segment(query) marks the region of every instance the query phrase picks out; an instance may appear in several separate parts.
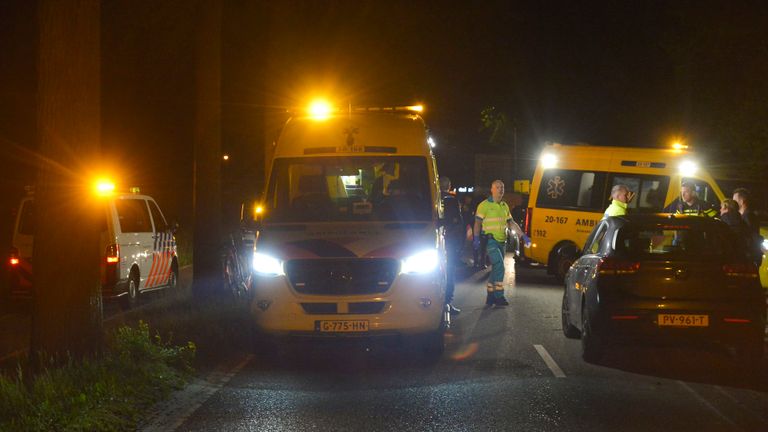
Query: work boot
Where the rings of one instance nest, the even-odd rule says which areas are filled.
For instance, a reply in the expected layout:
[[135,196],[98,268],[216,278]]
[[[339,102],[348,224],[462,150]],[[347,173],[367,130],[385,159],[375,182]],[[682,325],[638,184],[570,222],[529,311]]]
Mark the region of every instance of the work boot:
[[492,306],[495,304],[495,300],[496,300],[493,293],[487,293],[486,305],[488,306]]
[[510,304],[504,296],[500,297],[495,299],[495,305],[498,306],[507,306]]

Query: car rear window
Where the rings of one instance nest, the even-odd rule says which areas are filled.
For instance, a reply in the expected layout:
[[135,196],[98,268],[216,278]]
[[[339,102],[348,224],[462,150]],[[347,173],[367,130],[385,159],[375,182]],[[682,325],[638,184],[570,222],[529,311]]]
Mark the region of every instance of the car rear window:
[[652,259],[720,258],[737,254],[736,240],[728,230],[715,226],[689,226],[675,225],[671,226],[658,225],[654,226],[631,226],[620,229],[616,238],[615,249],[632,257]]

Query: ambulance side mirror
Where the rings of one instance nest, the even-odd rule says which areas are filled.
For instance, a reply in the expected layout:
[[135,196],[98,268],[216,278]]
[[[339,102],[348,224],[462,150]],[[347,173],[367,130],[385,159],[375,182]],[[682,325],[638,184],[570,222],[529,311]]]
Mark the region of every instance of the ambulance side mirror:
[[258,200],[249,200],[241,203],[240,216],[240,221],[241,229],[249,231],[257,231],[261,229],[261,218],[256,209]]

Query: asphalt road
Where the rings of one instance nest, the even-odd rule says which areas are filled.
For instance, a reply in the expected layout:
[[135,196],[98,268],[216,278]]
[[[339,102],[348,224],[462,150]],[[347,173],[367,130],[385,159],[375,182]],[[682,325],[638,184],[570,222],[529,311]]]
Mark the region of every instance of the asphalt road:
[[560,314],[562,288],[540,270],[510,268],[507,280],[512,281],[507,289],[510,307],[485,309],[484,279],[488,272],[467,273],[457,287],[456,304],[463,312],[453,319],[446,354],[436,362],[429,362],[411,351],[380,344],[318,344],[288,347],[287,352],[272,361],[249,355],[232,359],[204,379],[198,380],[151,413],[143,430],[220,431],[339,430],[434,430],[617,431],[693,431],[768,430],[768,384],[741,371],[726,351],[646,346],[620,347],[608,353],[600,365],[587,364],[580,358],[580,342],[562,336]]

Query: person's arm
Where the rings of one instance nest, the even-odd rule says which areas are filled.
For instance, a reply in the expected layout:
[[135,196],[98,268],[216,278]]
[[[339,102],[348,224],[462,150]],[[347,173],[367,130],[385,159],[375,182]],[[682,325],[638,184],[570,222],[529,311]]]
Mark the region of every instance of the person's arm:
[[475,239],[479,239],[480,237],[481,230],[482,226],[482,219],[476,216],[473,231],[473,235]]

